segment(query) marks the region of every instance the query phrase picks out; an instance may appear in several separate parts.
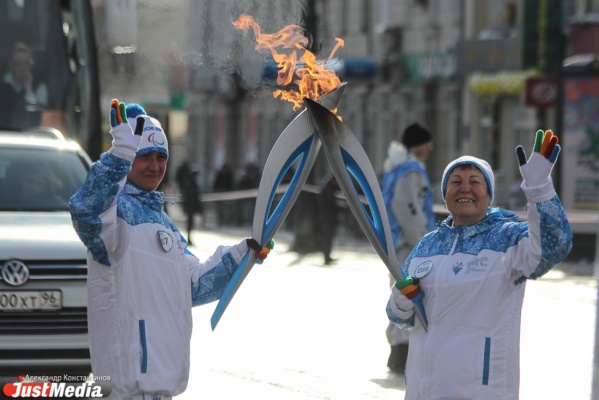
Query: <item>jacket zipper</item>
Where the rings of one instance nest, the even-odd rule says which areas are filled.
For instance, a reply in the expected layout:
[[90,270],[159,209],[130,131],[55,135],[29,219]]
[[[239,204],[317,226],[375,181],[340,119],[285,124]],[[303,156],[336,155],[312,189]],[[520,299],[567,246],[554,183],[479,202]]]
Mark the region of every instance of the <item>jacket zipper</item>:
[[459,232],[456,236],[452,245],[452,247],[448,255],[453,255],[456,247],[457,246],[457,242],[460,236]]
[[[426,355],[425,359],[427,360],[426,367],[427,372],[430,372],[430,365],[435,361],[431,360],[435,357],[431,357],[429,350],[430,346],[425,346]],[[426,378],[426,377],[422,377],[422,384],[423,392],[427,397],[429,394],[428,380]],[[460,234],[458,233],[455,238],[452,245],[450,252],[449,251],[448,256],[453,255],[454,252],[457,245],[458,239],[459,241]],[[435,340],[430,338],[430,333],[425,335],[425,339],[427,342]]]

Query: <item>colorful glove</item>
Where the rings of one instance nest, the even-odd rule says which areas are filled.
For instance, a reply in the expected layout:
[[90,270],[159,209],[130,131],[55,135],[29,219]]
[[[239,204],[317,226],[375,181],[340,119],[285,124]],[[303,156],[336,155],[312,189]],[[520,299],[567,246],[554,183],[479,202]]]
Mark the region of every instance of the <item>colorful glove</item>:
[[[392,296],[393,300],[391,303],[391,307],[396,315],[400,316],[408,311],[413,309],[414,304],[412,300],[416,299],[418,296],[423,294],[423,293],[419,284],[419,279],[417,278],[408,277],[397,281],[392,288]],[[398,312],[394,309],[394,305],[400,311]]]
[[274,240],[270,240],[265,246],[261,246],[255,239],[251,238],[247,238],[246,241],[248,247],[255,251],[256,264],[262,264],[271,250],[273,249],[275,244]]
[[131,160],[134,158],[140,144],[145,120],[143,117],[138,117],[135,132],[133,132],[128,122],[125,103],[117,101],[119,99],[113,99],[111,103],[110,116],[111,130],[110,132],[113,138],[112,147],[121,155]]
[[554,164],[557,159],[561,149],[557,136],[554,136],[551,130],[544,131],[539,129],[536,134],[533,153],[530,158],[526,161],[526,155],[521,145],[516,148],[516,152],[520,166],[520,171],[525,183],[527,187],[537,187],[545,183],[549,178]]

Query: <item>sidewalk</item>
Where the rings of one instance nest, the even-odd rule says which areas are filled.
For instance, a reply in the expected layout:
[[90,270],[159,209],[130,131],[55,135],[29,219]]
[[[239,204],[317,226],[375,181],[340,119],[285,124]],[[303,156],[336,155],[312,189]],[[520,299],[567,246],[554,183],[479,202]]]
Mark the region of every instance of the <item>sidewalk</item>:
[[[367,240],[355,239],[342,232],[333,249],[333,255],[338,261],[332,266],[323,266],[321,253],[299,254],[288,250],[294,238],[292,232],[280,231],[275,237],[277,245],[264,266],[252,270],[214,332],[209,329],[209,320],[215,305],[194,308],[194,340],[192,346],[192,377],[187,391],[180,400],[208,397],[216,400],[230,398],[243,391],[245,399],[279,398],[284,399],[395,400],[403,398],[405,387],[402,376],[387,373],[386,364],[388,349],[384,332],[387,321],[382,306],[388,297],[388,273]],[[539,280],[528,282],[522,315],[520,400],[590,399],[592,389],[597,283],[588,264],[561,264]],[[192,250],[204,258],[217,244],[225,244],[249,235],[252,227],[215,227],[208,218],[207,227],[193,231],[195,245]],[[177,208],[168,211],[181,229],[184,217]]]
[[[208,206],[207,214],[203,220],[199,217],[196,217],[196,223],[194,227],[197,230],[211,230],[217,232],[229,232],[234,235],[237,234],[240,238],[251,235],[251,226],[219,226],[214,211]],[[569,275],[580,276],[595,276],[599,278],[599,255],[593,262],[587,260],[571,262],[565,262],[556,267],[556,270],[560,270]],[[370,244],[365,236],[358,235],[350,235],[344,227],[340,227],[335,243],[337,247],[346,247],[349,249],[358,249],[369,252],[374,252]],[[183,212],[180,204],[172,204],[168,203],[168,215],[177,225],[181,232],[186,233],[186,218]],[[283,236],[292,243],[293,239],[293,232],[281,230],[275,236],[275,240],[279,239]],[[599,242],[598,245],[597,253],[599,253]]]

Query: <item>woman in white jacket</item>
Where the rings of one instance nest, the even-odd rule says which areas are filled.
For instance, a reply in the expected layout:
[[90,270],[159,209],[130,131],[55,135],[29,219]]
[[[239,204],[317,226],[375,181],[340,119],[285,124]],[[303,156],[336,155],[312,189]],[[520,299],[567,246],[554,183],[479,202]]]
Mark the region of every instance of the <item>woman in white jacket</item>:
[[164,211],[162,193],[155,191],[164,177],[168,156],[168,145],[165,133],[157,120],[149,117],[139,105],[126,106],[114,99],[111,106],[112,148],[93,164],[84,184],[70,200],[73,225],[88,250],[88,322],[92,370],[95,375],[109,380],[111,390],[110,399],[131,399],[164,400],[181,393],[186,389],[189,375],[192,322],[191,308],[219,298],[249,246],[258,252],[260,245],[250,237],[231,247],[221,246],[203,263],[189,251],[185,239]]
[[[521,146],[516,149],[524,182],[522,188],[528,199],[528,222],[519,222],[517,215],[509,211],[490,207],[494,193],[494,178],[492,169],[486,161],[470,156],[461,157],[449,163],[444,172],[442,182],[442,194],[450,215],[436,230],[426,235],[411,252],[406,263],[410,278],[399,281],[393,286],[387,309],[388,318],[400,327],[411,330],[406,376],[407,388],[405,400],[466,399],[517,399],[519,395],[519,349],[521,314],[526,280],[538,278],[565,259],[572,246],[572,234],[564,211],[554,189],[550,174],[560,148],[551,131],[538,131],[534,151],[528,162]],[[428,321],[428,332],[414,318],[412,298],[422,298]]]

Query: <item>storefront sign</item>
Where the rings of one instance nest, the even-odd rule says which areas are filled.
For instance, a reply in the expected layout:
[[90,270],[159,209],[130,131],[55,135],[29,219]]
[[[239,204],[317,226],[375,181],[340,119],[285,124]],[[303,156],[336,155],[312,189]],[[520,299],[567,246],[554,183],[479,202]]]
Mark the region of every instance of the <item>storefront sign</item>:
[[457,70],[456,57],[454,52],[436,52],[432,53],[408,54],[403,56],[403,63],[405,70],[404,78],[407,83],[420,84],[429,83],[434,81],[438,82],[449,81],[455,77]]
[[562,188],[560,196],[564,205],[568,209],[599,210],[599,77],[587,76],[585,77],[566,77],[564,84],[564,131],[561,139],[562,147],[562,153],[559,158],[562,163]]
[[521,69],[520,46],[520,40],[516,38],[509,38],[505,39],[493,39],[464,41],[458,47],[458,71],[461,75],[466,76],[476,72],[489,72],[494,73],[498,71],[517,71]]
[[554,106],[557,98],[557,84],[555,78],[551,77],[531,77],[526,80],[526,94],[525,98],[527,106],[542,107],[550,107]]

